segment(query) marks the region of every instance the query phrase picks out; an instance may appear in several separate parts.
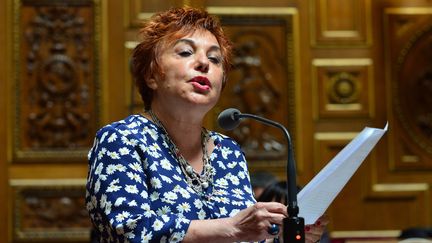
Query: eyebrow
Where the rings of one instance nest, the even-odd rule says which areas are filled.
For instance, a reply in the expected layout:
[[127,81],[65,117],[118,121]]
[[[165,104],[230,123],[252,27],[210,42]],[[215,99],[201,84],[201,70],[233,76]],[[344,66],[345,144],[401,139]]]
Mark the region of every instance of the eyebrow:
[[[190,39],[184,38],[182,39],[180,39],[176,41],[174,45],[177,45],[179,43],[185,43],[195,47],[196,45],[194,41]],[[209,51],[217,51],[221,52],[221,48],[217,45],[212,45],[211,47],[210,45]]]

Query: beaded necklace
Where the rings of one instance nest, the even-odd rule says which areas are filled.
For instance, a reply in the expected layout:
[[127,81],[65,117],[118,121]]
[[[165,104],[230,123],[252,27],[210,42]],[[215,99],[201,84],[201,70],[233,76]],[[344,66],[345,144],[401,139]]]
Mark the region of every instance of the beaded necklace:
[[163,131],[165,140],[169,146],[170,152],[176,157],[182,171],[185,176],[187,182],[191,188],[201,196],[206,196],[205,190],[213,183],[213,178],[215,171],[213,167],[210,163],[209,157],[207,149],[207,144],[210,138],[209,133],[205,128],[202,128],[201,135],[202,148],[203,156],[203,174],[198,174],[189,163],[182,155],[180,151],[169,135],[162,123],[154,113],[152,110],[148,110],[147,112],[151,117],[155,124],[159,126]]

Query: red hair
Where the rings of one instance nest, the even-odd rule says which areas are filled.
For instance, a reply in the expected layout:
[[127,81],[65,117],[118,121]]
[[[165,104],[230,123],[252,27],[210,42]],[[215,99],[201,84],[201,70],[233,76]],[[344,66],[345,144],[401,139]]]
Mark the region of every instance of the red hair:
[[149,19],[139,31],[143,38],[143,41],[137,45],[133,51],[131,67],[133,77],[145,106],[146,110],[150,109],[153,95],[153,90],[147,86],[146,81],[156,75],[163,75],[158,62],[158,58],[165,47],[180,38],[194,32],[198,29],[203,29],[208,31],[214,35],[218,42],[221,49],[221,53],[223,58],[222,62],[224,70],[224,81],[231,66],[230,61],[232,53],[232,44],[225,35],[218,19],[212,16],[204,10],[189,7],[177,8],[155,14]]

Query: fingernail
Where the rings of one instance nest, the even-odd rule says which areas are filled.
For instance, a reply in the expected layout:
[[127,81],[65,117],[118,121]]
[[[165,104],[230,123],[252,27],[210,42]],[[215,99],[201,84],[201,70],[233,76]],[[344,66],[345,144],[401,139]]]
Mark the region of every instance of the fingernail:
[[317,227],[318,226],[322,223],[318,220],[317,222],[316,222]]
[[310,227],[309,226],[305,226],[305,231],[309,231],[310,229]]

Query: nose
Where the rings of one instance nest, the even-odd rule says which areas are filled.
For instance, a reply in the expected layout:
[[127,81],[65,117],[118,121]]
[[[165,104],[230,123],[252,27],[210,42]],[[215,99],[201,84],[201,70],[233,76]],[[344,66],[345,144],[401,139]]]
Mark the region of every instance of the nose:
[[209,62],[208,58],[206,54],[201,53],[196,55],[196,64],[195,68],[196,70],[201,72],[206,73],[209,71]]

